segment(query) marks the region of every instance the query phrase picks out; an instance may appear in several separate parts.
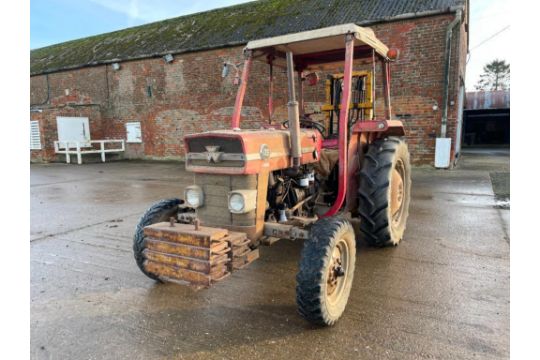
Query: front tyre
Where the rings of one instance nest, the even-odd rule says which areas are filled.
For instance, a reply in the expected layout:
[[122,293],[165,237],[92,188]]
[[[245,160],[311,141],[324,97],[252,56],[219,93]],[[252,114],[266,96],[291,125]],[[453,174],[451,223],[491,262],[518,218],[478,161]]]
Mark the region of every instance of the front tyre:
[[329,326],[334,324],[341,316],[347,303],[353,280],[355,266],[356,246],[354,231],[350,223],[346,219],[338,217],[332,217],[319,220],[311,227],[309,239],[305,241],[301,255],[300,266],[297,276],[296,296],[299,313],[308,321],[315,324]]
[[179,210],[178,206],[184,202],[179,199],[174,198],[170,199],[162,200],[154,204],[146,211],[137,224],[133,242],[133,246],[134,256],[137,264],[140,269],[145,275],[154,280],[159,281],[159,279],[154,275],[146,271],[143,265],[145,259],[143,253],[145,246],[145,242],[144,227],[160,222],[169,221],[170,217],[176,217]]

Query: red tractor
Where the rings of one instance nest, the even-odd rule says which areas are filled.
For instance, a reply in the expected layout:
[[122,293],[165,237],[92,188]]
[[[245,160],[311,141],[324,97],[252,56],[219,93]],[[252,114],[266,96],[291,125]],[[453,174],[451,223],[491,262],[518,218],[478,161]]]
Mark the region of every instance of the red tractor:
[[[361,239],[375,247],[396,246],[403,237],[409,208],[411,180],[408,148],[403,139],[404,131],[402,123],[391,119],[389,64],[397,55],[397,50],[391,50],[378,40],[370,29],[346,24],[248,42],[244,51],[245,61],[236,81],[239,85],[230,130],[218,130],[189,135],[184,138],[186,154],[186,170],[194,173],[194,183],[185,188],[184,198],[164,200],[153,205],[139,221],[134,239],[135,259],[142,272],[152,279],[202,287],[207,287],[257,259],[260,245],[270,244],[279,239],[304,240],[298,271],[296,291],[298,312],[310,322],[330,326],[340,318],[347,303],[354,276],[357,242]],[[288,118],[256,130],[245,130],[240,127],[242,105],[253,60],[262,60],[272,67],[285,67],[288,80]],[[304,109],[304,84],[316,84],[319,76],[315,71],[340,64],[345,72],[328,77],[326,85],[327,103],[320,109],[324,119],[317,120]],[[384,119],[375,119],[375,64],[381,62],[384,100],[386,115]],[[370,71],[353,71],[353,60],[362,58],[372,67]],[[272,115],[272,94],[270,90],[269,110]],[[230,64],[224,64],[223,75],[227,74]],[[274,80],[270,75],[270,89]]]

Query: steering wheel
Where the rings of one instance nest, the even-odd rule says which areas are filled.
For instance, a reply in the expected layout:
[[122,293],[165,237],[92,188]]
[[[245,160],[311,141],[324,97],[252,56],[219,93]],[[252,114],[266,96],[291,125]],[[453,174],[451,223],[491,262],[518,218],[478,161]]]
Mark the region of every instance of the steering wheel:
[[[325,126],[313,120],[306,118],[300,118],[300,124],[302,127],[309,128],[314,128],[318,130],[321,134],[325,134],[326,130]],[[289,128],[288,123],[289,125],[289,120],[285,120],[282,124],[285,128]]]

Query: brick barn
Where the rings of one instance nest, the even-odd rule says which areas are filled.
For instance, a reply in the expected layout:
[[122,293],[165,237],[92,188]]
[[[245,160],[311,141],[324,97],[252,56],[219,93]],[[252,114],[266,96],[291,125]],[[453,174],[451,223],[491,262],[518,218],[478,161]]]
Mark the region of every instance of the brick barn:
[[[223,62],[241,63],[243,46],[250,40],[346,23],[353,23],[372,28],[379,39],[389,46],[400,49],[399,59],[391,67],[392,83],[391,92],[394,117],[403,120],[413,162],[417,164],[434,164],[436,137],[449,137],[452,143],[451,163],[459,151],[462,108],[468,40],[469,1],[465,0],[296,0],[262,0],[180,17],[32,50],[30,71],[31,93],[30,105],[32,161],[51,161],[64,160],[54,152],[54,141],[59,140],[61,118],[87,118],[86,135],[92,139],[127,139],[122,159],[184,159],[182,136],[194,132],[229,127],[237,88],[233,76],[221,78]],[[274,88],[274,114],[268,112],[268,68],[264,63],[254,62],[242,113],[242,127],[258,128],[262,122],[278,122],[286,119],[286,74],[277,70]],[[316,113],[324,100],[324,80],[307,92],[305,99],[307,108]],[[375,114],[383,114],[381,77],[376,79],[377,99]],[[371,64],[357,63],[358,67],[370,68]]]

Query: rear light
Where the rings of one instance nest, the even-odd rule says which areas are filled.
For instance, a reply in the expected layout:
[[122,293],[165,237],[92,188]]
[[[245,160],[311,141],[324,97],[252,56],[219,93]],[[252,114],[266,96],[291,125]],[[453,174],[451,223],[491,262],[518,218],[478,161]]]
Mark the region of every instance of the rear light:
[[395,48],[390,48],[387,53],[387,57],[391,60],[396,60],[398,58],[399,54],[399,50]]

